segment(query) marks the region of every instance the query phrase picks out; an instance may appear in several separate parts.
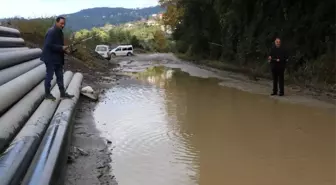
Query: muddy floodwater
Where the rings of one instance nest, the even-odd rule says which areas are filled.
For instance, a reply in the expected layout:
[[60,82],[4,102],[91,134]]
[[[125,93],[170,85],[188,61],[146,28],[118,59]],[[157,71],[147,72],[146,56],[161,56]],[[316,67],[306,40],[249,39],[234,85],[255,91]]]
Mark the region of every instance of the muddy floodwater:
[[[94,115],[97,125],[103,136],[112,141],[112,164],[113,172],[119,185],[294,185],[335,185],[335,116],[334,109],[291,103],[264,95],[246,92],[230,87],[220,85],[221,81],[214,76],[205,75],[212,78],[204,78],[204,74],[192,76],[182,70],[158,67],[138,74],[133,74],[133,78],[122,80],[120,84],[107,91],[103,99],[96,108]],[[139,66],[129,63],[130,68],[140,70]],[[175,65],[167,67],[179,67]]]

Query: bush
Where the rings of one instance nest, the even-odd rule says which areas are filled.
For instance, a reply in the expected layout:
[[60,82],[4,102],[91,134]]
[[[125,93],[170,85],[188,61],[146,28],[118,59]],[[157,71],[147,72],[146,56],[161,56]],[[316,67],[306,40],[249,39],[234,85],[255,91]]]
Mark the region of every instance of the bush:
[[148,51],[165,52],[169,51],[169,45],[165,33],[161,30],[159,26],[148,26],[140,22],[135,22],[132,27],[125,25],[116,26],[106,25],[102,28],[93,28],[90,30],[81,30],[76,33],[76,39],[82,39],[89,36],[94,36],[95,38],[87,42],[87,46],[93,49],[96,45],[101,44],[111,45],[128,44],[132,44],[136,48],[140,48]]

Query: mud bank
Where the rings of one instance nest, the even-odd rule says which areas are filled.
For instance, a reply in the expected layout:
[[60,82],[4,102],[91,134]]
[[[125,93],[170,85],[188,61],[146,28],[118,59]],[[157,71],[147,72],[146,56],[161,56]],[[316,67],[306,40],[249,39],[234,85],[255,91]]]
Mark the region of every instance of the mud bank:
[[100,132],[96,129],[95,122],[92,116],[92,112],[94,109],[96,103],[84,98],[81,98],[80,102],[78,106],[74,122],[73,134],[72,138],[72,142],[69,153],[68,161],[68,165],[66,179],[66,185],[116,185],[114,177],[111,173],[111,166],[109,165],[111,161],[110,154],[111,156],[111,151],[108,147],[108,141],[100,137]]
[[[115,178],[111,171],[111,166],[109,165],[111,162],[111,151],[109,147],[110,142],[100,136],[100,132],[96,128],[95,121],[92,115],[97,102],[91,100],[82,96],[78,103],[73,121],[72,137],[68,157],[68,162],[65,179],[65,185],[117,185]],[[113,86],[117,81],[117,77],[112,75],[110,72],[114,65],[112,65],[107,61],[97,60],[99,63],[98,67],[89,67],[83,64],[83,62],[74,58],[69,58],[66,62],[66,70],[71,69],[75,71],[81,72],[84,76],[83,86],[89,85],[93,87],[95,90],[102,91]]]

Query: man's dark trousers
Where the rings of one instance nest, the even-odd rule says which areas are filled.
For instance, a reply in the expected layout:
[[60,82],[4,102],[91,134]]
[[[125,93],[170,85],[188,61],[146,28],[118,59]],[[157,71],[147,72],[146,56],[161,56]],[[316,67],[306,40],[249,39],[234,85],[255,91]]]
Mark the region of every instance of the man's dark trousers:
[[53,78],[54,73],[55,73],[57,82],[57,84],[59,88],[61,95],[64,95],[65,93],[65,91],[63,79],[63,65],[61,64],[55,64],[51,63],[51,64],[46,62],[45,65],[46,65],[46,69],[45,86],[45,92],[46,94],[50,94],[51,88],[51,81]]
[[284,94],[284,79],[285,65],[281,63],[272,63],[271,65],[271,69],[273,80],[273,93],[276,94],[278,93],[278,87],[279,85],[279,92],[280,94]]

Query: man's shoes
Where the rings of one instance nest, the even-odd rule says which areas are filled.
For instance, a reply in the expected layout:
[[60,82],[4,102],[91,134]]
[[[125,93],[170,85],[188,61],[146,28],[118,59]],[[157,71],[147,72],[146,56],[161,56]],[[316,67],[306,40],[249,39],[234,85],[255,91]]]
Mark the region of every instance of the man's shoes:
[[63,93],[61,96],[62,99],[71,99],[75,96],[73,95],[71,95],[67,93]]
[[269,95],[274,96],[278,94],[274,92],[271,94]]
[[279,96],[284,96],[284,93],[279,93]]
[[46,94],[45,97],[46,100],[50,100],[54,101],[57,99],[51,94]]

